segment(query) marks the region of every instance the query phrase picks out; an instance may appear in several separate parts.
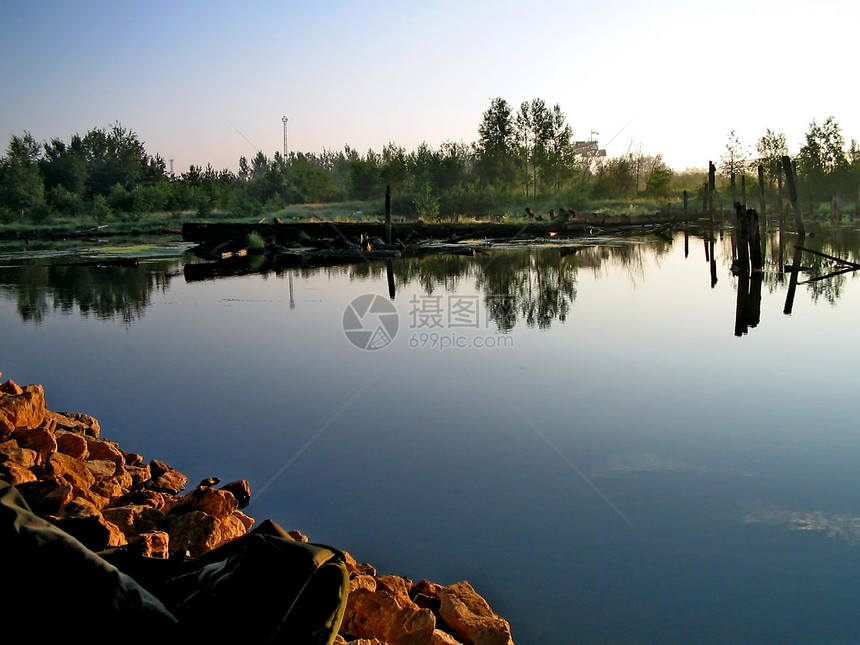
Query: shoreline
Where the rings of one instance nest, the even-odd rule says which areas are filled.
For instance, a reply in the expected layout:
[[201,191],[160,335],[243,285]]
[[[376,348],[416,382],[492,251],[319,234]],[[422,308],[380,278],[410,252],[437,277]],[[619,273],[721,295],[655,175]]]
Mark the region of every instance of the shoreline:
[[[147,462],[142,455],[124,450],[118,444],[102,437],[98,420],[86,414],[52,412],[48,407],[42,385],[20,386],[10,379],[0,384],[0,479],[15,487],[34,514],[76,539],[93,554],[110,549],[123,549],[138,557],[158,559],[199,557],[248,534],[257,521],[243,513],[252,495],[248,481],[241,480],[221,485],[217,477],[207,479],[184,494],[189,478],[155,458]],[[497,615],[467,581],[445,586],[421,579],[417,584],[397,575],[379,575],[373,565],[360,563],[347,552],[342,550],[349,579],[349,593],[335,642],[359,645],[513,645],[509,622]],[[294,529],[284,538],[309,543],[309,538]]]

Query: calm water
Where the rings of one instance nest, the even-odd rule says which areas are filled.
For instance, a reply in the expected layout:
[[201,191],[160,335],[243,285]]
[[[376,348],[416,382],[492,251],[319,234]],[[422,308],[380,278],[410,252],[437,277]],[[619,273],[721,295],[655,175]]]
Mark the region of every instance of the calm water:
[[[255,493],[249,513],[350,551],[385,572],[449,583],[466,578],[511,622],[516,643],[860,643],[860,442],[857,407],[860,283],[853,273],[808,283],[829,271],[830,263],[808,253],[791,303],[788,276],[778,269],[793,262],[793,238],[770,237],[763,284],[732,277],[730,237],[716,239],[712,252],[701,236],[672,241],[628,239],[563,253],[556,248],[510,249],[472,258],[459,255],[393,262],[396,317],[366,312],[361,302],[391,303],[386,264],[275,271],[205,280],[181,259],[150,261],[137,268],[51,266],[57,259],[0,257],[0,369],[8,379],[45,384],[52,410],[90,413],[101,419],[104,435],[130,450],[171,463],[194,481],[211,476],[249,480]],[[351,311],[368,331],[398,322],[395,338],[376,336],[377,350],[360,350],[344,335],[345,312],[353,299],[368,293]],[[832,239],[820,231],[806,246],[853,260],[860,256],[858,234],[844,231]]]

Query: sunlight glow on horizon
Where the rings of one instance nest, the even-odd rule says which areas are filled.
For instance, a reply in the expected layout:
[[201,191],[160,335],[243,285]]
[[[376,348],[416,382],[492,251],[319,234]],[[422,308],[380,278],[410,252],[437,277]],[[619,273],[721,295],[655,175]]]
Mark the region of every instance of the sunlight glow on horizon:
[[860,136],[860,118],[854,117],[857,93],[838,61],[853,60],[849,29],[860,19],[860,5],[842,0],[823,0],[814,7],[792,0],[729,1],[715,7],[660,0],[647,6],[627,0],[608,0],[599,4],[540,0],[530,4],[509,0],[491,5],[443,0],[432,5],[405,6],[386,0],[355,5],[342,2],[303,3],[264,1],[240,5],[158,1],[120,5],[93,0],[62,3],[7,1],[0,7],[0,137],[4,149],[11,135],[30,131],[37,140],[63,139],[118,121],[138,134],[151,154],[174,159],[177,174],[192,164],[236,171],[240,156],[252,157],[258,148],[269,156],[283,148],[282,115],[289,117],[289,150],[315,153],[352,147],[361,153],[393,143],[412,151],[423,142],[435,148],[445,141],[471,143],[490,100],[498,95],[514,106],[536,97],[561,107],[577,139],[587,139],[593,129],[611,157],[640,146],[647,155],[659,154],[677,171],[719,160],[732,129],[754,156],[756,140],[769,129],[786,134],[791,153],[798,151],[810,121],[835,116],[847,141]]

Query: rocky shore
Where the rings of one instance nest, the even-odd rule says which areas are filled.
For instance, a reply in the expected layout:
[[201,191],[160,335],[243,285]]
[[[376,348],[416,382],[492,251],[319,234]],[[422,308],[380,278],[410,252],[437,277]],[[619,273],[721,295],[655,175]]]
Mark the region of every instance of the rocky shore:
[[[20,386],[10,380],[0,384],[0,479],[16,487],[34,513],[71,535],[93,552],[121,546],[149,558],[168,558],[176,554],[197,557],[246,534],[256,521],[242,511],[249,503],[251,492],[247,481],[232,482],[222,486],[216,477],[204,481],[186,493],[187,477],[159,460],[148,460],[100,436],[99,421],[85,414],[52,412],[46,405],[44,389],[39,385]],[[509,623],[494,613],[485,600],[465,581],[446,586],[423,580],[417,583],[395,575],[380,575],[370,564],[361,564],[344,551],[351,589],[336,642],[358,645],[513,645]],[[309,541],[298,530],[288,532],[294,540]]]

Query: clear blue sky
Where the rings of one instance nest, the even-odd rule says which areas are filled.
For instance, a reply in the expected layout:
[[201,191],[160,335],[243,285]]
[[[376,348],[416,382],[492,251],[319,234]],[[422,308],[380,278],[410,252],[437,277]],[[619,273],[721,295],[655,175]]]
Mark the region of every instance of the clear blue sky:
[[282,115],[289,117],[289,150],[316,152],[350,145],[362,152],[393,142],[412,150],[424,140],[433,148],[445,140],[473,142],[482,114],[494,96],[502,96],[514,106],[536,97],[562,107],[577,139],[587,139],[593,129],[611,156],[640,145],[646,154],[660,154],[676,170],[719,160],[732,129],[750,149],[767,128],[786,134],[792,154],[798,150],[810,121],[836,116],[847,142],[860,136],[860,103],[854,70],[857,56],[853,33],[860,24],[860,1],[728,0],[708,3],[679,0],[573,2],[566,0],[477,2],[454,0],[413,3],[387,1],[187,1],[3,0],[0,6],[0,143],[4,150],[10,136],[28,130],[38,139],[63,138],[118,121],[138,133],[150,153],[174,159],[177,173],[195,164],[236,170],[240,155],[253,156],[258,148],[269,155],[282,148]]

